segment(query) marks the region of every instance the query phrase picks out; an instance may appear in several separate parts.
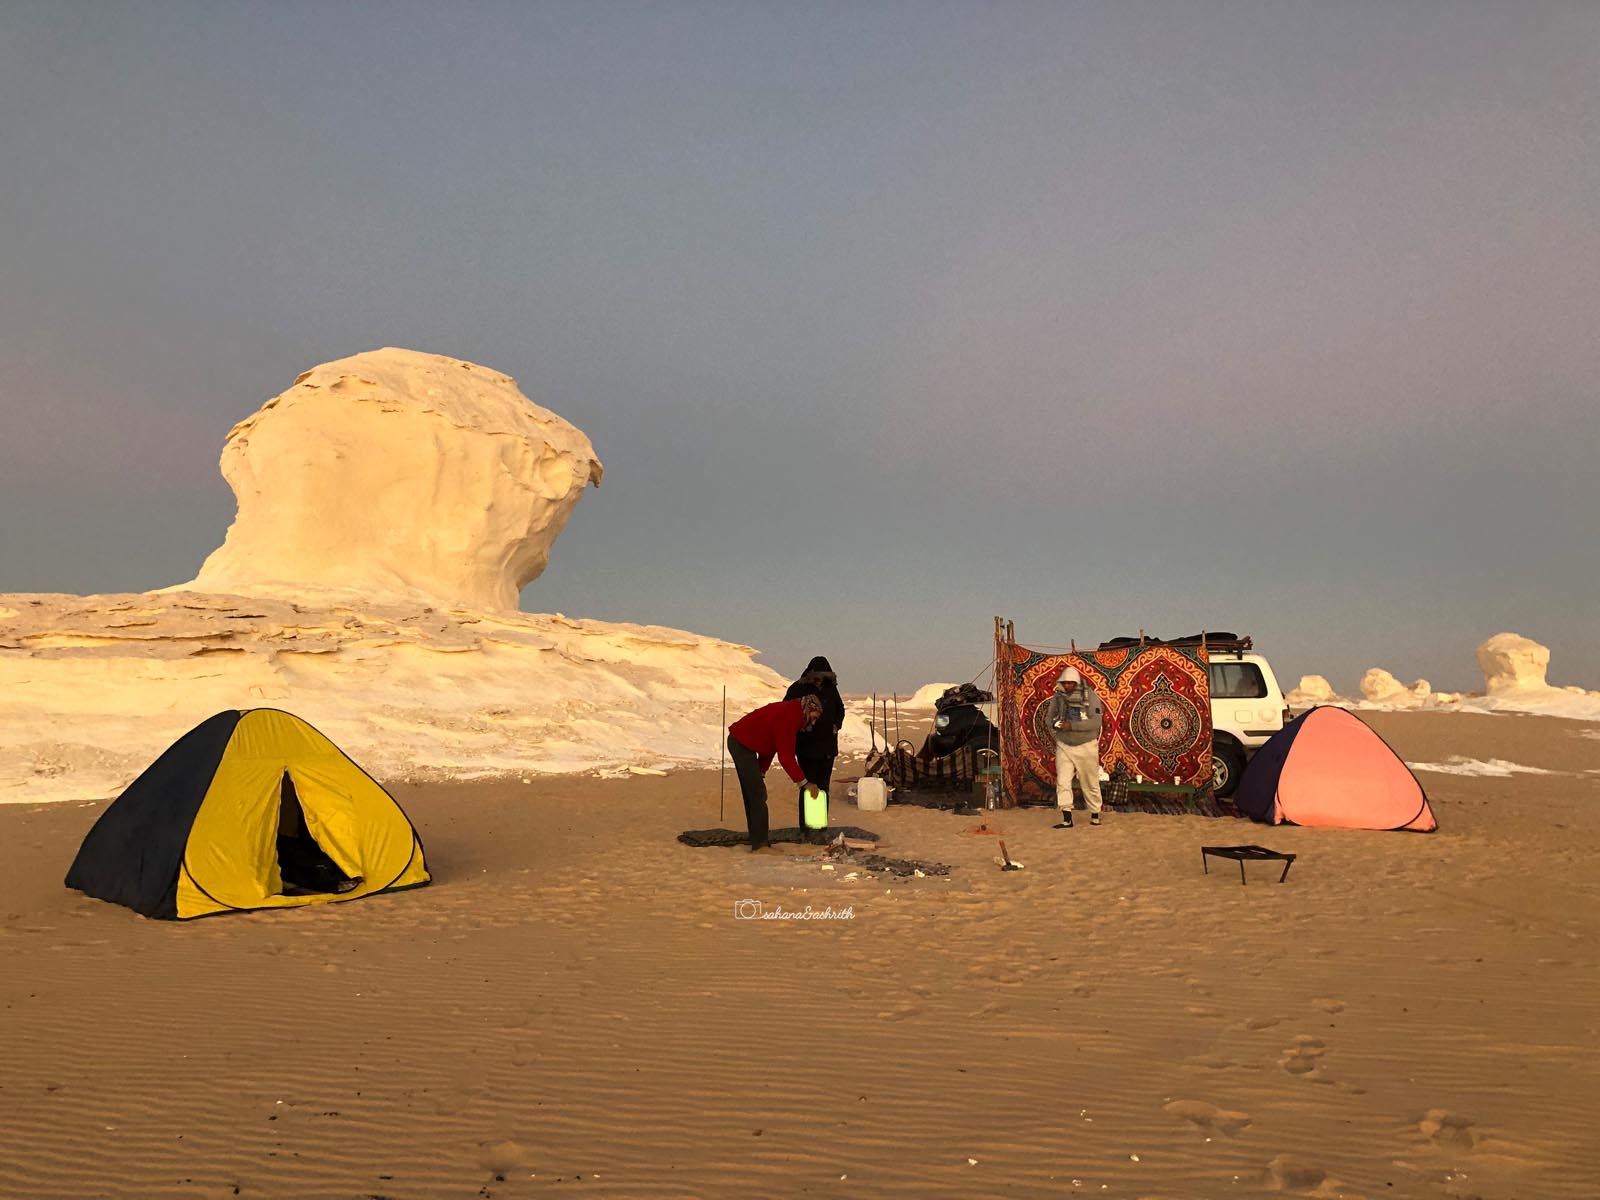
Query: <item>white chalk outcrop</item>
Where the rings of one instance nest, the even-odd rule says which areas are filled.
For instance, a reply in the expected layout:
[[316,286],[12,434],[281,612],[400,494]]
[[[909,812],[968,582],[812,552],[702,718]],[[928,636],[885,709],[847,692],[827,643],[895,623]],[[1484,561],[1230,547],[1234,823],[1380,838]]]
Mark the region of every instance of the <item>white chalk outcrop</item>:
[[[0,659],[0,802],[78,799],[115,795],[179,735],[224,708],[278,707],[303,716],[383,782],[587,772],[622,773],[717,764],[722,745],[722,689],[726,685],[729,718],[781,697],[788,680],[755,661],[752,648],[663,627],[568,619],[558,614],[484,613],[392,604],[321,607],[290,601],[187,592],[91,596],[0,595]],[[865,728],[850,722],[846,744],[867,743]]]
[[1484,675],[1486,695],[1482,707],[1600,720],[1600,691],[1588,691],[1579,687],[1559,687],[1550,685],[1546,678],[1551,656],[1547,647],[1515,633],[1503,632],[1489,638],[1477,648],[1476,659]]
[[908,709],[933,709],[946,690],[957,685],[945,683],[930,683],[921,686],[907,699],[901,702],[901,706]]
[[221,471],[236,495],[238,513],[223,542],[184,589],[237,595],[306,597],[320,591],[362,600],[421,601],[488,611],[516,611],[521,588],[545,571],[552,546],[588,484],[599,485],[603,470],[587,437],[561,417],[530,402],[508,376],[462,360],[388,347],[314,367],[229,433],[221,458]]
[[1367,670],[1359,684],[1359,691],[1365,700],[1376,702],[1386,702],[1405,693],[1406,689],[1394,675],[1382,668],[1374,667]]
[[1485,681],[1485,694],[1436,692],[1427,680],[1420,679],[1407,686],[1386,669],[1370,667],[1359,683],[1359,700],[1339,698],[1323,676],[1303,676],[1298,687],[1285,696],[1288,704],[1298,710],[1322,703],[1383,710],[1408,709],[1527,712],[1586,720],[1600,720],[1600,692],[1574,687],[1554,687],[1545,682],[1551,654],[1548,648],[1515,633],[1500,633],[1484,641],[1475,653]]
[[1546,677],[1550,659],[1550,649],[1515,633],[1503,632],[1490,637],[1477,648],[1476,659],[1484,676],[1486,690],[1490,696],[1513,696],[1549,688]]
[[1339,699],[1329,681],[1320,675],[1306,675],[1301,677],[1299,684],[1284,697],[1286,704],[1296,710],[1308,709],[1317,705],[1334,702]]
[[[221,465],[238,498],[238,517],[195,581],[156,592],[91,596],[0,594],[0,802],[94,799],[116,794],[182,733],[225,708],[279,707],[302,715],[383,782],[582,772],[621,774],[717,764],[722,753],[724,688],[729,719],[782,696],[787,682],[746,646],[653,625],[599,622],[515,611],[519,588],[541,572],[575,502],[602,471],[586,436],[562,419],[530,403],[507,376],[461,361],[392,348],[317,367],[229,434]],[[842,750],[863,752],[870,742],[865,721],[851,715],[840,738]]]
[[1437,702],[1432,686],[1426,679],[1420,679],[1407,686],[1385,669],[1374,667],[1367,671],[1360,682],[1359,689],[1363,699],[1373,705],[1394,708],[1412,708],[1429,707]]

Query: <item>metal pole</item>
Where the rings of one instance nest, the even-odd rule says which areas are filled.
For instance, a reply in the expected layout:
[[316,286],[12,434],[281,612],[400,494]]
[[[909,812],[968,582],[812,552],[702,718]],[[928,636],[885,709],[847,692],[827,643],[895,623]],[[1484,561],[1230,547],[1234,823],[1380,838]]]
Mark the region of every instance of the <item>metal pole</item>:
[[719,822],[724,819],[725,779],[726,775],[726,732],[727,690],[724,684],[722,703],[722,736],[718,739],[721,747],[721,772],[719,786]]

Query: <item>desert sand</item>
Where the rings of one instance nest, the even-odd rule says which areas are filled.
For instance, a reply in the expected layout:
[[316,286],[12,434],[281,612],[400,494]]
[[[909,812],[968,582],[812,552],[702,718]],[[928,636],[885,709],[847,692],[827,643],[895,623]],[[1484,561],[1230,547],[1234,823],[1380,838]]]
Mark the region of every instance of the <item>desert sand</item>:
[[[951,876],[902,879],[824,868],[818,849],[687,848],[681,830],[743,824],[732,772],[720,823],[718,772],[682,771],[664,777],[393,785],[425,841],[433,886],[347,904],[166,924],[64,889],[60,880],[102,803],[0,807],[1,1195],[8,1197],[728,1197],[1051,1196],[1592,1197],[1599,1183],[1600,879],[1600,727],[1542,716],[1365,713],[1408,762],[1503,761],[1552,772],[1501,777],[1423,773],[1442,830],[1430,835],[1266,827],[1204,818],[1113,813],[1102,827],[1053,832],[1049,810],[1023,809],[970,816],[899,806],[868,815],[836,800],[833,818],[879,832],[884,853],[951,864]],[[1257,842],[1300,855],[1281,887],[1274,864],[1201,869],[1201,844]],[[814,919],[736,919],[744,899]],[[775,823],[792,822],[792,800],[772,772]],[[1025,870],[1000,871],[996,832]]]

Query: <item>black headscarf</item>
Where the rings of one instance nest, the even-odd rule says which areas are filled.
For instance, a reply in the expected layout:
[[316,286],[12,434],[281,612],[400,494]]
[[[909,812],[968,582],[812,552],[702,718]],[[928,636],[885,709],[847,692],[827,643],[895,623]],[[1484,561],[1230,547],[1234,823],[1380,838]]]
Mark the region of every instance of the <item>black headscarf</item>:
[[817,655],[811,660],[803,674],[788,687],[784,699],[791,700],[807,694],[818,696],[823,705],[823,714],[809,731],[801,730],[796,738],[796,754],[802,758],[836,758],[838,753],[838,732],[842,726],[845,712],[834,673],[826,657]]

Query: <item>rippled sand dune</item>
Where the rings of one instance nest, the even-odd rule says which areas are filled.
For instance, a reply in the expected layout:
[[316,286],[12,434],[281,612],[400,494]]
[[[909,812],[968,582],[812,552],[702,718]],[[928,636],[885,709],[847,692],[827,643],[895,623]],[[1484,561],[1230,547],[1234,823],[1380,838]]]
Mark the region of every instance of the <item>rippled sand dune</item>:
[[[1600,1006],[1600,743],[1587,725],[1543,717],[1365,714],[1409,762],[1504,761],[1548,770],[1500,777],[1422,773],[1442,828],[1434,836],[1261,827],[1233,821],[1113,814],[1102,827],[1054,831],[1046,810],[964,816],[910,809],[834,815],[881,833],[883,854],[950,863],[948,879],[875,877],[795,845],[769,854],[678,845],[679,830],[743,824],[732,773],[720,823],[718,774],[396,787],[426,844],[435,886],[343,905],[162,924],[63,889],[61,879],[99,804],[0,808],[1,1195],[8,1197],[726,1197],[1482,1197],[1593,1197],[1600,1174]],[[1271,864],[1201,872],[1200,845],[1254,841],[1300,855],[1282,886]],[[812,919],[738,919],[746,901]],[[999,835],[1024,871],[999,870]],[[775,816],[793,820],[774,772]]]

